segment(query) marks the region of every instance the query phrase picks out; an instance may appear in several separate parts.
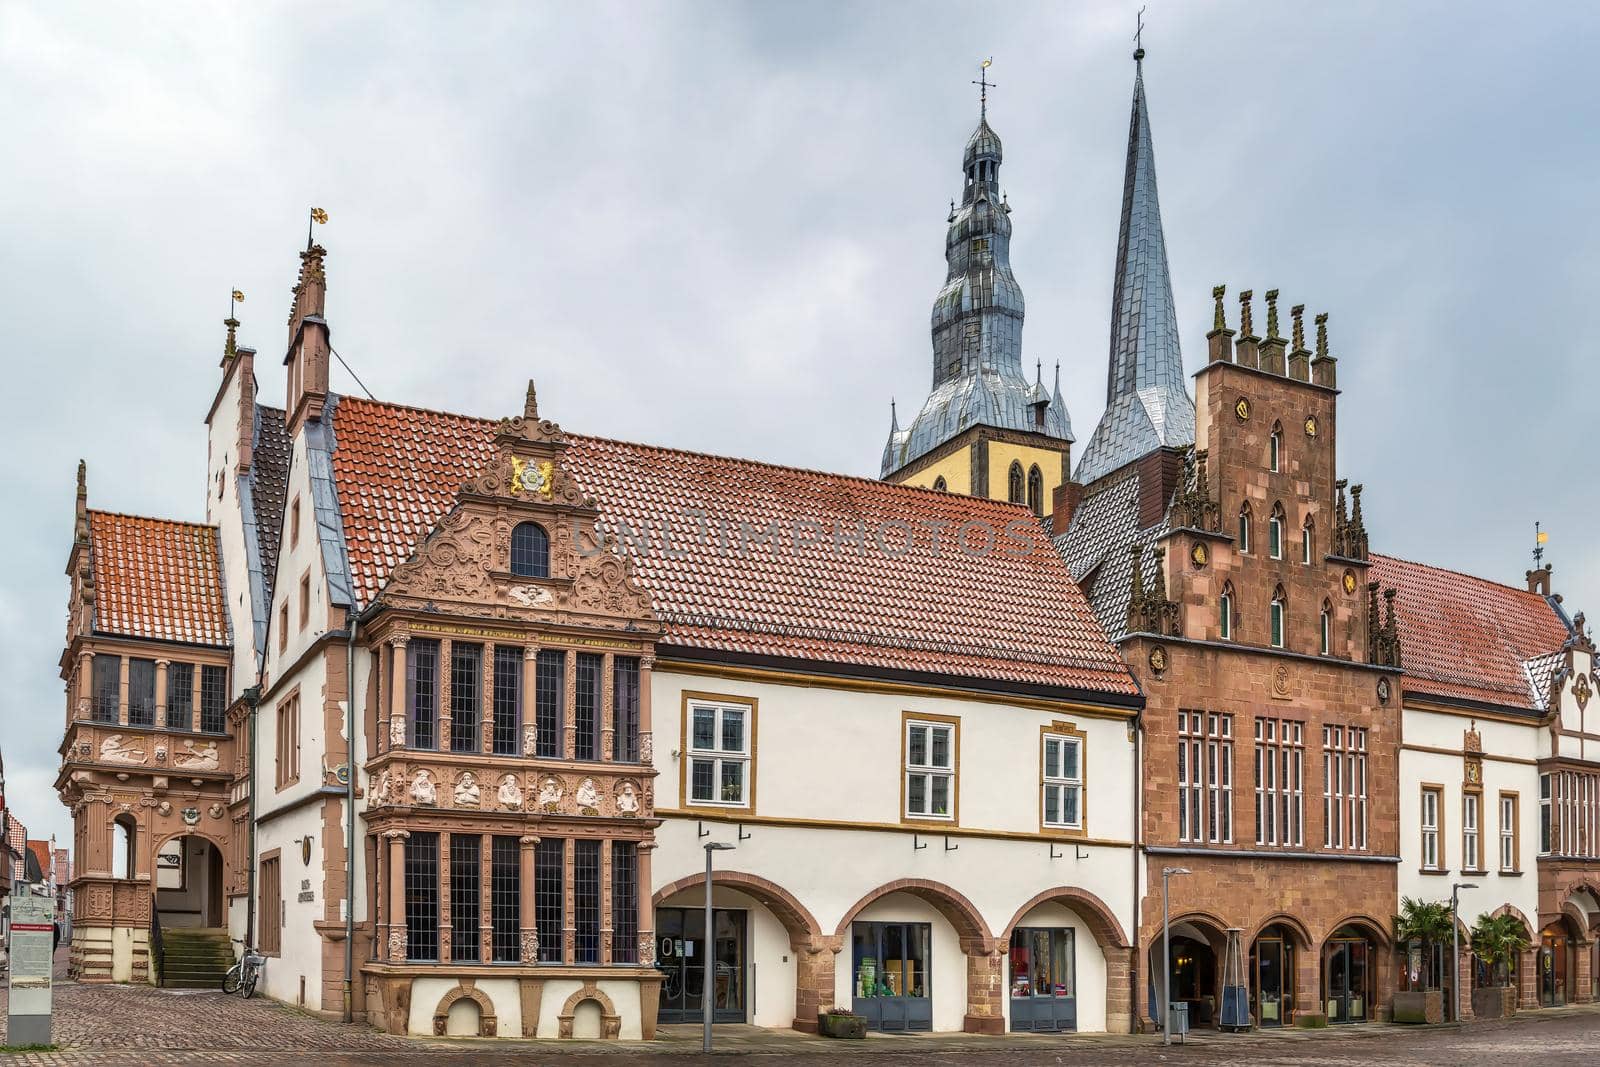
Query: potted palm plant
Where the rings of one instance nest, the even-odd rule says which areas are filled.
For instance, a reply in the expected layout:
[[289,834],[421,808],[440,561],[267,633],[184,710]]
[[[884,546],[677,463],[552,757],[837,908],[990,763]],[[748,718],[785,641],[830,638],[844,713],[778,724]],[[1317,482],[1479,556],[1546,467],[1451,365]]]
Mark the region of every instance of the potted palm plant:
[[1509,914],[1493,915],[1484,912],[1477,919],[1471,932],[1472,952],[1488,967],[1490,986],[1472,991],[1473,1013],[1480,1018],[1501,1018],[1514,1014],[1518,992],[1512,980],[1512,965],[1531,944],[1520,921]]
[[1433,947],[1451,940],[1452,924],[1449,905],[1442,902],[1430,902],[1404,897],[1400,913],[1392,918],[1396,946],[1407,951],[1408,957],[1402,971],[1406,987],[1395,993],[1393,1015],[1395,1023],[1439,1023],[1443,1021],[1443,995],[1433,961]]

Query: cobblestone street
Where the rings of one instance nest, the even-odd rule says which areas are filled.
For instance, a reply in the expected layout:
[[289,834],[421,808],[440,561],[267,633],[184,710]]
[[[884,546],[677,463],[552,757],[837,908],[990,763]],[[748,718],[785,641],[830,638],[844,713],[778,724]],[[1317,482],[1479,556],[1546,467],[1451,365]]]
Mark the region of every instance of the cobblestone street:
[[[322,1067],[421,1063],[447,1056],[477,1065],[544,1063],[572,1060],[585,1065],[685,1064],[699,1060],[699,1027],[668,1026],[651,1046],[401,1038],[331,1022],[261,999],[247,1001],[210,992],[167,991],[145,986],[80,985],[62,982],[55,990],[56,1051],[0,1055],[0,1063],[122,1065],[315,1063]],[[719,1063],[754,1058],[824,1064],[870,1062],[875,1067],[938,1063],[1014,1065],[1187,1063],[1332,1064],[1440,1065],[1466,1067],[1537,1061],[1541,1064],[1593,1064],[1600,1049],[1600,1008],[1588,1007],[1523,1014],[1512,1020],[1456,1027],[1414,1028],[1375,1025],[1340,1031],[1285,1031],[1246,1035],[1196,1034],[1187,1045],[1164,1049],[1156,1038],[1105,1036],[979,1038],[963,1035],[875,1037],[863,1042],[831,1042],[798,1034],[745,1027],[718,1027]]]

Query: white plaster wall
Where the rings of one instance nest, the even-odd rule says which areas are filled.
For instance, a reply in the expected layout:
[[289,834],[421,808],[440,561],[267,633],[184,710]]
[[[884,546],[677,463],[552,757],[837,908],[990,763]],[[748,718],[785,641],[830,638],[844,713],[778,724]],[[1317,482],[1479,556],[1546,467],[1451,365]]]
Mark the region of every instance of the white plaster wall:
[[[258,830],[258,856],[279,848],[279,867],[283,898],[283,921],[280,956],[268,959],[265,969],[265,992],[270,997],[291,1004],[299,1004],[299,983],[303,976],[306,983],[306,1008],[321,1008],[321,938],[312,924],[322,916],[322,869],[319,861],[320,849],[314,846],[312,864],[302,863],[299,839],[308,833],[319,839],[322,832],[320,804],[310,804],[260,826]],[[302,882],[309,878],[313,900],[303,903],[298,900]],[[257,917],[260,922],[261,912],[258,905]]]
[[[1080,915],[1070,908],[1054,902],[1048,902],[1032,909],[1018,922],[1017,926],[1068,928],[1074,930],[1074,960],[1076,987],[1077,1033],[1105,1032],[1106,1027],[1106,959],[1091,929]],[[1002,1001],[1008,1029],[1010,1024],[1010,998],[1008,994]],[[1010,975],[1009,961],[1003,981],[1009,990]]]
[[[156,905],[160,910],[163,927],[199,927],[206,924],[206,912],[211,890],[210,851],[213,847],[204,839],[193,836],[183,836],[172,839],[161,846],[161,851],[178,852],[183,858],[186,881],[183,889],[159,888],[156,894]],[[174,870],[171,874],[174,883],[178,873]]]
[[[610,999],[620,1019],[619,1038],[625,1040],[642,1040],[640,1012],[639,983],[620,980],[600,980],[595,986]],[[551,979],[544,982],[537,1033],[538,1038],[556,1038],[559,1033],[559,1015],[567,999],[583,985],[578,979],[563,980]]]
[[[1398,873],[1398,894],[1431,901],[1448,900],[1452,882],[1470,881],[1479,888],[1460,891],[1459,916],[1469,928],[1479,914],[1510,903],[1536,924],[1538,911],[1538,771],[1532,763],[1514,763],[1490,757],[1504,756],[1522,760],[1534,760],[1541,731],[1537,726],[1481,720],[1407,707],[1402,710],[1405,745],[1450,749],[1453,754],[1400,750],[1400,835],[1402,860]],[[1466,729],[1477,728],[1484,752],[1480,844],[1487,873],[1462,874],[1463,737]],[[1442,850],[1446,875],[1422,874],[1421,793],[1424,783],[1442,786]],[[1502,875],[1499,870],[1500,792],[1517,792],[1520,829],[1520,875]]]
[[230,698],[236,696],[256,680],[253,613],[248,566],[237,484],[239,401],[244,378],[239,372],[230,377],[226,390],[217,401],[214,414],[208,426],[208,479],[205,493],[207,522],[218,527],[222,564],[233,643]]
[[[787,1029],[795,1019],[796,957],[787,932],[779,920],[761,903],[748,895],[713,884],[713,907],[740,909],[746,911],[746,1020],[754,1025]],[[660,902],[659,907],[704,908],[703,889],[696,887],[676,894]]]
[[1600,699],[1596,699],[1597,684],[1592,680],[1593,656],[1579,648],[1571,652],[1573,673],[1592,675],[1589,684],[1591,695],[1582,707],[1573,692],[1574,682],[1570,677],[1563,687],[1560,698],[1562,737],[1552,740],[1546,730],[1540,738],[1540,755],[1556,755],[1575,760],[1600,761],[1600,740],[1595,739],[1600,733]]
[[[932,1029],[937,1032],[962,1031],[966,1010],[966,956],[961,952],[957,932],[932,905],[921,899],[904,893],[891,893],[864,908],[855,919],[862,922],[914,922],[930,924],[930,944],[929,991],[931,995]],[[836,1004],[849,1006],[853,999],[853,981],[855,974],[851,940],[847,931],[844,947],[836,958],[835,977]]]
[[[475,988],[489,998],[494,1007],[498,1037],[521,1037],[522,1017],[519,984],[515,978],[488,978],[476,980]],[[408,1027],[411,1034],[433,1036],[433,1017],[440,1000],[459,984],[457,977],[425,978],[413,979]],[[454,1032],[463,1029],[455,1024],[466,1022],[457,1013],[463,1001],[458,1001],[451,1011],[452,1036],[476,1036],[478,1030],[474,1027],[470,1032]]]

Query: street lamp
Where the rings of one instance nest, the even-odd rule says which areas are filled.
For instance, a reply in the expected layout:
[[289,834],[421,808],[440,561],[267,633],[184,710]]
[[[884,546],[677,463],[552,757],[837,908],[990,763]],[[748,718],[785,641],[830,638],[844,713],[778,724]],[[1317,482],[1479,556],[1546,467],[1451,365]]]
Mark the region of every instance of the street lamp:
[[715,978],[713,910],[713,855],[714,851],[733,850],[735,845],[722,842],[709,842],[704,845],[705,852],[704,941],[702,955],[702,966],[704,975],[702,984],[703,1032],[703,1051],[708,1054],[712,1052],[712,1031]]
[[1168,904],[1170,875],[1188,875],[1192,873],[1190,869],[1181,867],[1162,867],[1163,889],[1163,970],[1164,974],[1162,1011],[1163,1021],[1163,1045],[1171,1045],[1171,965],[1169,909]]
[[1459,924],[1457,915],[1459,891],[1465,889],[1477,889],[1477,885],[1473,883],[1453,883],[1451,897],[1452,938],[1453,944],[1452,960],[1453,1020],[1458,1022],[1460,1017],[1460,988],[1459,951],[1460,947]]

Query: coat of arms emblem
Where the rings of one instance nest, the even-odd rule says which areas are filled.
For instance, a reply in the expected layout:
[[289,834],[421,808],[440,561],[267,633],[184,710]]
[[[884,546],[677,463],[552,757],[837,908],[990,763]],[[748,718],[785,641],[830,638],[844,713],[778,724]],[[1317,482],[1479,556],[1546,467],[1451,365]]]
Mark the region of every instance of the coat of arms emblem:
[[553,465],[552,461],[534,462],[511,456],[512,472],[510,490],[511,495],[537,494],[548,500],[553,495]]

